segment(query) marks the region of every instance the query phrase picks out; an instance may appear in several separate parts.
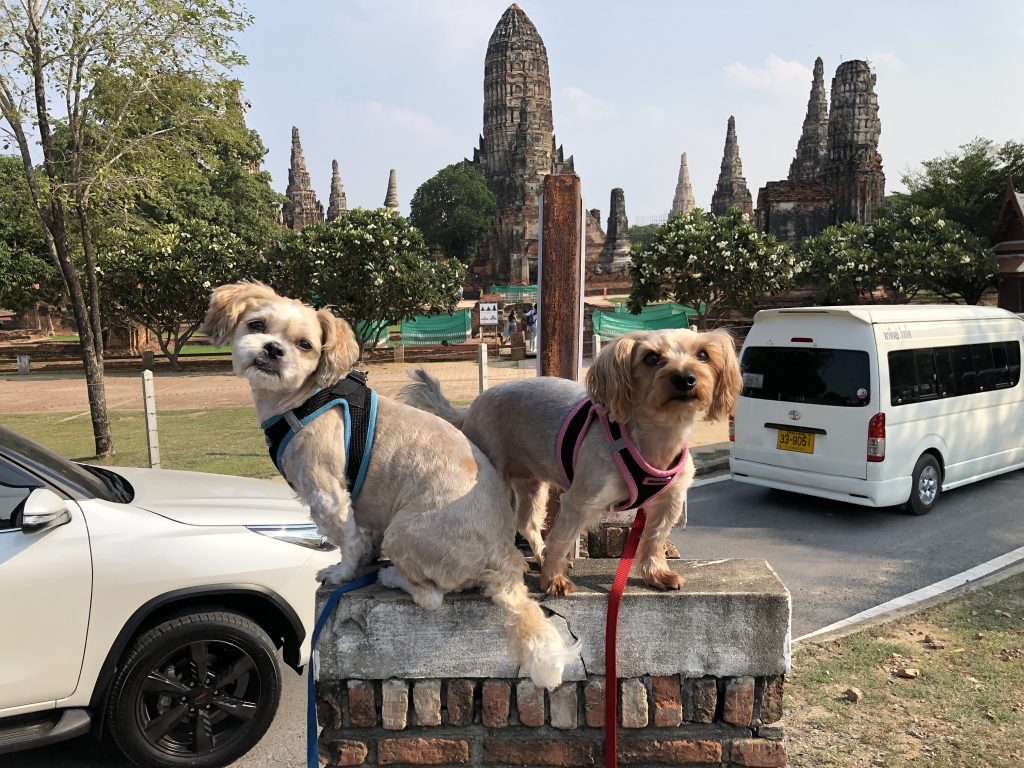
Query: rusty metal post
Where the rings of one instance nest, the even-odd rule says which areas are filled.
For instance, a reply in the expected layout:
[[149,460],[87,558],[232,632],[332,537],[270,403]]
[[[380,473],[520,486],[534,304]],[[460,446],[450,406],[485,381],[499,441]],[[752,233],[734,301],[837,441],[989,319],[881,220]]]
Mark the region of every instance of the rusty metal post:
[[538,374],[581,380],[581,348],[583,256],[582,202],[580,179],[575,174],[545,176],[540,207],[538,273],[539,309],[537,321],[539,340],[537,346]]

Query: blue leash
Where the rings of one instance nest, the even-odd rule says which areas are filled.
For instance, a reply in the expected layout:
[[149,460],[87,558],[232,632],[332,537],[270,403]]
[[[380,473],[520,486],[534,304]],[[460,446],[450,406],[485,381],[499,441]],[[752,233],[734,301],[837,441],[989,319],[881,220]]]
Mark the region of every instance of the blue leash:
[[310,667],[308,677],[307,723],[307,768],[319,768],[317,720],[315,702],[314,656],[319,636],[324,626],[344,594],[373,584],[377,581],[379,566],[352,581],[337,588],[331,595],[317,619],[311,636],[310,659]]

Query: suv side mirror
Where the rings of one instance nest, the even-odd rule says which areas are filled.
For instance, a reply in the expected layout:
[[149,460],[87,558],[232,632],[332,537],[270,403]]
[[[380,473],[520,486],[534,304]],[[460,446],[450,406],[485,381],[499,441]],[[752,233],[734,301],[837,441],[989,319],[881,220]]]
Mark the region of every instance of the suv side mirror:
[[36,533],[60,526],[70,522],[71,518],[65,501],[49,489],[40,488],[32,491],[25,501],[22,514],[21,529],[23,533]]

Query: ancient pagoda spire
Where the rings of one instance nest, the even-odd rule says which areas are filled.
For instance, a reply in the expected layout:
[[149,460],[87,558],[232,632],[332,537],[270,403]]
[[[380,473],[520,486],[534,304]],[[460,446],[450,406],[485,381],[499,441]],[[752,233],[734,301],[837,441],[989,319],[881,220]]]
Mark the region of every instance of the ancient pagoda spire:
[[788,179],[792,181],[816,181],[821,179],[828,156],[828,101],[824,84],[822,59],[818,57],[815,62],[808,106],[795,156],[790,168]]
[[714,215],[724,215],[730,207],[736,206],[751,218],[753,214],[752,198],[742,171],[742,164],[740,159],[734,117],[730,116],[728,121],[727,134],[718,183],[712,198],[711,211]]
[[682,153],[681,158],[678,179],[672,204],[670,215],[673,216],[680,213],[687,214],[696,207],[688,169],[687,158],[686,153]]
[[314,192],[302,150],[298,128],[293,126],[291,138],[291,158],[285,202],[282,209],[283,222],[289,229],[300,229],[309,224],[323,220],[323,209]]
[[599,259],[602,271],[617,272],[623,272],[627,270],[632,261],[631,252],[631,243],[628,233],[629,226],[625,210],[624,191],[620,188],[615,188],[611,191],[609,216],[605,241]]
[[347,200],[341,180],[340,176],[338,160],[332,160],[332,175],[329,202],[326,219],[329,223],[334,220],[347,211]]
[[397,211],[399,207],[399,202],[397,186],[397,177],[395,168],[390,170],[387,191],[384,202],[384,207]]

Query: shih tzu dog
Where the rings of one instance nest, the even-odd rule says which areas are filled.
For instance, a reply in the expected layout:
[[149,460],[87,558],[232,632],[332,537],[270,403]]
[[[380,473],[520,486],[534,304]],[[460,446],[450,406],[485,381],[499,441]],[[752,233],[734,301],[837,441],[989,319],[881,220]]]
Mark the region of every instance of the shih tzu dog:
[[[454,409],[444,396],[439,383],[422,369],[415,371],[399,398],[417,407],[437,414],[459,427],[485,453],[516,494],[516,526],[541,563],[541,587],[551,594],[569,594],[575,587],[566,575],[570,549],[583,530],[595,527],[608,512],[641,506],[645,485],[673,481],[642,504],[648,519],[637,553],[640,574],[647,584],[661,589],[679,589],[683,580],[668,567],[664,545],[671,530],[684,516],[686,493],[695,472],[686,448],[696,415],[703,410],[711,420],[723,419],[734,410],[741,387],[741,376],[733,340],[727,331],[662,330],[624,334],[602,349],[587,375],[586,388],[568,379],[541,377],[498,384],[478,396],[468,408]],[[595,408],[601,419],[568,443],[564,432],[584,406]],[[550,486],[561,489],[560,510],[545,542],[540,535]],[[625,463],[641,473],[639,481],[619,471]]]
[[[283,448],[277,465],[307,505],[320,532],[341,549],[341,562],[322,571],[317,577],[334,585],[351,580],[361,566],[376,558],[378,544],[393,565],[380,573],[381,584],[406,590],[422,608],[438,608],[445,593],[478,587],[505,611],[509,648],[536,684],[552,689],[561,682],[565,664],[578,656],[578,646],[568,648],[539,605],[530,599],[523,578],[525,561],[514,545],[514,524],[508,512],[508,490],[488,459],[462,432],[436,416],[380,396],[375,405],[375,436],[354,506],[343,469],[346,465],[345,418],[341,408],[329,408],[295,431]],[[295,418],[298,408],[347,373],[358,358],[358,348],[349,325],[326,310],[318,311],[296,300],[285,298],[259,282],[222,285],[213,291],[204,325],[216,345],[231,344],[234,373],[248,380],[262,425],[282,416]]]

